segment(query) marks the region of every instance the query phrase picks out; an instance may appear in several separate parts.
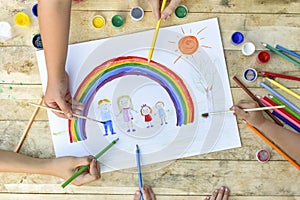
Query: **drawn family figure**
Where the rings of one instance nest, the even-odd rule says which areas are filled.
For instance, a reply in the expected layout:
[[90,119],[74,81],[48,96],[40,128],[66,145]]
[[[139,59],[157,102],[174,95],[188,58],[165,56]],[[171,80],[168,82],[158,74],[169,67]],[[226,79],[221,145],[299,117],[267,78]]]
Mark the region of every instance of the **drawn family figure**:
[[141,114],[144,118],[144,120],[147,124],[147,128],[153,127],[152,122],[152,115],[151,117],[152,112],[152,108],[149,106],[145,104],[144,103],[141,107],[140,112]]
[[134,118],[133,117],[132,111],[134,111],[133,109],[133,105],[130,96],[126,95],[122,95],[124,96],[120,96],[117,100],[118,107],[120,112],[119,114],[122,114],[123,117],[123,121],[127,124],[127,128],[128,128],[127,132],[131,132],[130,131],[134,132],[136,131],[133,127],[133,122],[132,122]]
[[105,132],[104,136],[107,136],[108,134],[108,127],[112,135],[116,134],[116,133],[113,128],[112,117],[111,107],[111,103],[109,99],[102,99],[98,101],[98,105],[100,109],[100,112],[101,120],[105,122],[104,125]]
[[158,101],[157,103],[156,101],[155,108],[157,109],[158,113],[158,115],[161,121],[161,125],[165,124],[169,124],[168,123],[166,120],[166,116],[165,105],[163,101]]

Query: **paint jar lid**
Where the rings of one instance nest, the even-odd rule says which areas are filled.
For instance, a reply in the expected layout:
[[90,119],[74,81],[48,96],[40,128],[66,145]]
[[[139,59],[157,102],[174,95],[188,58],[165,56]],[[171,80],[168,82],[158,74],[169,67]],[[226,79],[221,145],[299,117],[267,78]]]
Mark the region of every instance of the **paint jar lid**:
[[269,154],[268,150],[264,149],[262,149],[256,152],[256,159],[260,162],[264,163],[268,161],[269,161],[270,157],[270,152]]
[[32,14],[36,17],[38,17],[38,4],[34,4],[36,5],[33,5],[32,10],[31,8]]
[[240,32],[234,32],[231,37],[231,41],[233,45],[237,45],[241,44],[244,40],[244,35]]
[[130,15],[133,20],[136,21],[137,21],[141,20],[144,16],[144,11],[141,7],[137,6],[138,7],[133,7],[130,11]]
[[249,68],[245,70],[243,76],[246,81],[251,82],[255,81],[257,79],[258,75],[257,71],[256,70],[252,68]]
[[182,18],[186,17],[188,13],[188,9],[187,7],[183,5],[179,5],[175,10],[174,12],[176,16],[176,17],[181,18]]
[[256,59],[258,63],[263,64],[267,63],[270,59],[270,53],[268,51],[264,50],[262,51],[260,51],[257,55]]
[[44,48],[43,47],[41,36],[40,34],[35,34],[32,40],[32,43],[34,47],[40,50]]
[[243,43],[242,50],[243,55],[248,56],[252,55],[255,51],[255,45],[251,42],[246,42],[244,45]]
[[114,15],[112,18],[111,22],[114,27],[121,28],[124,24],[125,20],[124,19],[121,15]]
[[105,26],[105,18],[103,16],[98,15],[94,16],[94,17],[92,21],[92,23],[93,27],[98,29],[101,28]]
[[11,25],[7,22],[5,21],[1,21],[0,24],[0,37],[2,37],[6,39],[10,38],[11,36],[12,38],[12,29]]
[[29,16],[26,13],[22,12],[18,12],[14,17],[14,21],[17,26],[26,26],[30,25],[31,21]]

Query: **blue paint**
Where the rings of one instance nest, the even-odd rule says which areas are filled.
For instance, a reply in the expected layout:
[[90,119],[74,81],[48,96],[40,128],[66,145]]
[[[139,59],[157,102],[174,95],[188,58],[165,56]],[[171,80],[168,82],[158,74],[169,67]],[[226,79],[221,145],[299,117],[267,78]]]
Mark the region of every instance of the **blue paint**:
[[35,4],[32,8],[32,14],[36,17],[38,17],[38,4]]
[[232,34],[234,35],[231,36],[231,40],[232,44],[237,45],[241,44],[244,40],[244,37],[242,33],[240,32],[236,32]]
[[249,68],[244,71],[244,75],[243,76],[246,81],[252,82],[256,80],[258,75],[256,70],[252,68]]
[[131,17],[135,20],[139,20],[143,18],[144,14],[144,12],[142,8],[140,7],[135,7],[133,8],[132,8],[130,13]]

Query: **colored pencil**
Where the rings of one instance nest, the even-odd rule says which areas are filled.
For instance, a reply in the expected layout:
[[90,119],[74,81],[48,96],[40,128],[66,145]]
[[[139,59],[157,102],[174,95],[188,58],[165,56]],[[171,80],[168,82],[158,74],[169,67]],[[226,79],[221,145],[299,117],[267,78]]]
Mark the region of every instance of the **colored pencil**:
[[[287,106],[286,105],[284,109],[296,118],[300,120],[300,115],[299,115],[293,110]],[[269,94],[268,93],[268,97],[277,104],[280,105],[285,105],[284,103],[277,98]]]
[[275,111],[274,111],[271,113],[288,125],[295,130],[300,133],[300,128],[299,128],[289,121],[284,117],[277,112]]
[[[41,105],[40,105],[33,103],[28,103],[31,105],[42,108],[48,110],[64,114],[65,113],[61,110],[56,109]],[[105,124],[105,122],[94,119],[89,117],[76,114],[73,113],[73,117],[74,115],[75,117],[87,120],[90,120],[96,122]]]
[[[276,113],[277,112],[289,121],[299,128],[300,128],[300,120],[298,120],[283,109],[275,109]],[[265,105],[270,106],[276,106],[277,104],[275,103],[267,97],[261,97],[260,99]]]
[[[263,105],[258,98],[241,82],[235,75],[233,78],[233,80],[250,96],[250,97],[259,104],[260,107],[264,107],[264,103]],[[269,110],[264,110],[265,113],[274,120],[275,123],[281,126],[283,126],[283,124],[274,116],[273,116]]]
[[243,120],[243,121],[246,125],[249,128],[255,133],[269,145],[275,150],[288,161],[295,167],[300,170],[300,168],[299,164],[294,161],[290,156],[283,151],[275,144],[260,132],[259,130],[252,126],[247,122]]
[[263,42],[260,43],[268,49],[275,53],[283,58],[284,58],[297,66],[300,67],[300,63],[297,61],[282,53],[278,50],[267,44]]
[[[139,147],[136,143],[136,158],[138,173],[138,179],[140,191],[142,191],[143,184],[142,181],[142,176],[140,162],[140,152]],[[139,199],[143,200],[143,196],[141,192],[141,198]]]
[[[260,111],[265,110],[276,109],[280,108],[284,108],[286,106],[284,105],[279,105],[281,106],[276,106],[264,107],[252,108],[246,109],[242,109],[246,112]],[[219,114],[230,113],[234,113],[234,111],[232,110],[225,110],[227,111],[222,111],[212,112],[204,113],[203,112],[202,117],[208,117],[209,114]]]
[[[156,27],[152,41],[150,49],[148,56],[148,62],[150,62],[151,61],[154,49],[158,34],[160,26],[162,19],[161,17],[157,22],[156,25]],[[161,9],[161,14],[165,8],[167,0],[163,0],[162,2]]]
[[[67,180],[60,186],[63,188],[64,188],[76,178],[91,165],[88,165],[90,164],[86,165],[82,167],[76,172]],[[108,145],[97,154],[94,156],[96,160],[97,159],[99,158],[107,151],[115,144],[116,144],[119,139],[120,138],[118,138],[114,140]]]
[[280,94],[274,90],[267,84],[263,82],[261,82],[261,86],[268,90],[270,92],[276,97],[281,100],[284,104],[288,106],[292,109],[295,110],[299,115],[300,113],[300,109],[295,105],[289,101]]
[[[35,118],[38,113],[39,109],[39,107],[36,107],[26,127],[27,128],[25,128],[20,140],[19,141],[15,149],[14,148],[14,152],[17,152],[18,153],[28,133]],[[37,105],[41,105],[43,102],[43,98],[42,96]]]
[[276,73],[264,71],[260,71],[259,74],[266,76],[272,77],[276,77],[286,79],[300,81],[300,78],[298,77],[286,75]]
[[265,79],[270,82],[272,84],[276,86],[287,93],[291,95],[300,100],[300,95],[287,88],[281,84],[277,82],[274,80],[267,78]]
[[295,57],[299,59],[300,59],[300,55],[294,52],[283,47],[279,45],[276,45],[275,48],[283,52]]

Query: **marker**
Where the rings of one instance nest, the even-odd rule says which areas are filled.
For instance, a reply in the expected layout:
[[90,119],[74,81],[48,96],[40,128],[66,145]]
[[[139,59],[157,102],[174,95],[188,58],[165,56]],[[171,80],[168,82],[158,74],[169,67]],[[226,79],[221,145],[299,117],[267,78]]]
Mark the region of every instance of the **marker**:
[[133,7],[130,11],[130,15],[133,20],[136,21],[140,21],[144,16],[144,11],[141,7],[137,6],[138,7]]
[[231,37],[231,42],[233,45],[237,45],[241,44],[244,40],[244,35],[240,32],[234,32]]
[[174,12],[176,17],[180,18],[184,18],[186,17],[188,13],[188,9],[187,7],[183,5],[179,5],[175,10]]
[[[60,186],[63,188],[64,188],[76,178],[91,165],[88,165],[90,164],[86,165],[82,167],[76,172],[67,180]],[[114,140],[109,144],[109,145],[104,148],[104,149],[94,156],[96,160],[97,159],[100,157],[115,144],[116,144],[116,142],[120,139],[118,138]]]
[[140,152],[139,147],[136,143],[136,159],[138,172],[138,176],[139,186],[141,194],[141,198],[139,199],[143,200],[143,196],[141,191],[142,191],[143,184],[142,183],[142,176],[140,164]]

